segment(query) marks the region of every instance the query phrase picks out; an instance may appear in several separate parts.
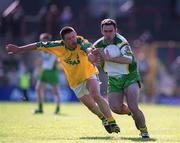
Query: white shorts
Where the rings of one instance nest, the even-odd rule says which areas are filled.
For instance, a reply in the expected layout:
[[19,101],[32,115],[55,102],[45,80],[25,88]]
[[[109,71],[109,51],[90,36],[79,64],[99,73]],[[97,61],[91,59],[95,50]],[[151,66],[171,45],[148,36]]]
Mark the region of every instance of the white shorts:
[[[76,98],[81,98],[83,96],[87,94],[89,94],[89,92],[87,86],[87,80],[84,81],[76,87],[74,88],[72,88],[72,89],[76,95],[78,97]],[[88,79],[94,79],[98,80],[97,76],[95,75],[92,76]]]

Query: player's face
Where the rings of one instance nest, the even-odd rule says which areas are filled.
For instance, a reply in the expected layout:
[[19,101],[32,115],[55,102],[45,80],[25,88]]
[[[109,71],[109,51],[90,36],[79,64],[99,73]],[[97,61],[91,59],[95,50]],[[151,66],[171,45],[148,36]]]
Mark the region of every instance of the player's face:
[[112,25],[105,25],[101,28],[101,32],[105,38],[106,39],[108,40],[106,41],[112,42],[114,37],[115,37],[116,32],[117,32],[116,28]]
[[64,40],[65,44],[69,47],[76,48],[77,44],[77,33],[74,31],[71,32],[64,35]]

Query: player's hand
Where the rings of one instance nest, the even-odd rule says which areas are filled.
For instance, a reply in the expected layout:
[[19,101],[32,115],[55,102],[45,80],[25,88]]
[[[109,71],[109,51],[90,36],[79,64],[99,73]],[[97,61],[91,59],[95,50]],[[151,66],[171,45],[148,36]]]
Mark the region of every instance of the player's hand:
[[110,55],[107,49],[106,54],[103,49],[100,51],[99,51],[101,56],[104,60],[108,61],[112,60],[111,59]]
[[88,58],[91,63],[95,63],[96,59],[96,57],[91,53],[89,53],[88,56]]
[[11,44],[7,44],[9,45],[5,45],[7,46],[5,47],[9,55],[10,54],[16,54],[20,52],[20,48],[18,46]]
[[88,56],[89,61],[94,64],[100,64],[101,62],[101,57],[99,55],[95,55],[91,53],[89,53]]
[[91,53],[94,55],[98,55],[101,49],[97,49],[99,48],[95,49],[92,49]]

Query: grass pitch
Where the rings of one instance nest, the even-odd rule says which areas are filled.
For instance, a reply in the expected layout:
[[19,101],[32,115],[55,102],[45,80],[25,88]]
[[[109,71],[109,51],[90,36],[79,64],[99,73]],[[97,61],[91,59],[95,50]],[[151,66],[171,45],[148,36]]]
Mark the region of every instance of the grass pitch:
[[115,143],[119,142],[132,143],[138,142],[167,143],[176,143],[180,142],[180,106],[154,105],[140,105],[141,109],[144,111],[151,139],[147,140],[143,140],[139,137],[139,133],[136,129],[133,121],[131,117],[125,115],[121,116],[113,114],[121,128],[121,133],[117,134],[108,134],[103,127],[100,120],[81,104],[63,104],[61,110],[61,115],[53,115],[54,109],[54,104],[44,104],[44,114],[40,115],[33,115],[32,112],[38,106],[34,103],[16,103],[0,102],[0,143],[102,143]]

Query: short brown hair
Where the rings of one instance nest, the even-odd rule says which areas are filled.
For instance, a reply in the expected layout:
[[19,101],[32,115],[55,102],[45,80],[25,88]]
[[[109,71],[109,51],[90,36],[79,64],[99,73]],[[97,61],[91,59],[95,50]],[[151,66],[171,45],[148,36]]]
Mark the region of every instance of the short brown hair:
[[44,40],[49,41],[52,39],[52,35],[48,33],[44,33],[40,34],[40,38],[39,36],[40,41]]
[[105,20],[101,21],[101,27],[102,29],[104,25],[113,25],[116,30],[117,26],[117,25],[115,20],[111,19],[103,19]]
[[62,28],[60,32],[60,35],[63,40],[64,38],[64,36],[69,33],[73,31],[75,32],[74,28],[73,28],[69,26],[66,26]]

